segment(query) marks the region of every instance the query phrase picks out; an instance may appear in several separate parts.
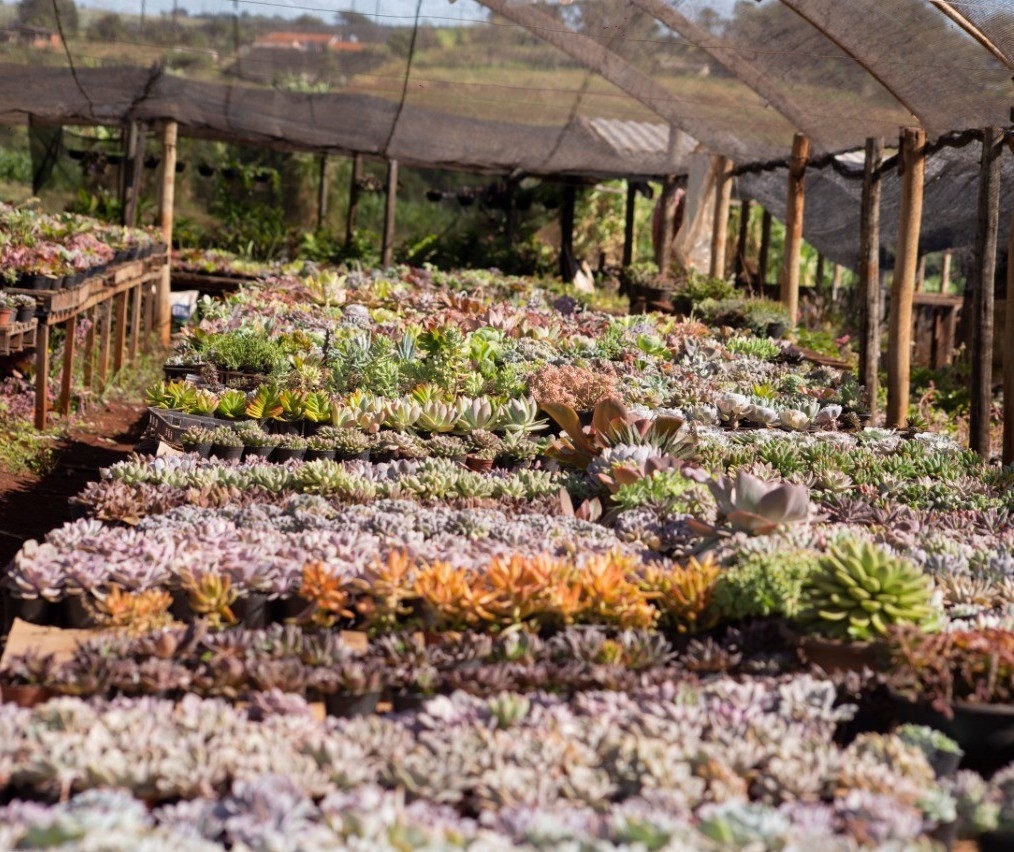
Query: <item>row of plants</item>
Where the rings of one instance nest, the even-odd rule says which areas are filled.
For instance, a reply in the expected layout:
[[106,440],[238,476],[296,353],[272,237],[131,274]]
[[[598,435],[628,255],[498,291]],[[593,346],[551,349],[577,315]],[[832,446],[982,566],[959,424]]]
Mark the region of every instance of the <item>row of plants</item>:
[[79,285],[87,278],[102,274],[109,265],[149,256],[161,248],[159,237],[152,231],[114,226],[88,217],[69,213],[51,215],[43,214],[30,203],[20,206],[0,203],[0,278],[7,286],[25,289],[52,290]]

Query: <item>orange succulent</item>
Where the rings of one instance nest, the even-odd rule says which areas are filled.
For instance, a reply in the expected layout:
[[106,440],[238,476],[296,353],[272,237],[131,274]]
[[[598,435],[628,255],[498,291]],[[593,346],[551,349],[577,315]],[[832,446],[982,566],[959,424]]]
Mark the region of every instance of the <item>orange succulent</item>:
[[103,597],[97,599],[94,604],[85,603],[99,628],[123,632],[133,635],[140,635],[164,628],[173,623],[173,618],[169,611],[172,599],[168,591],[156,589],[138,592],[128,592],[117,586],[113,586]]
[[302,571],[303,577],[299,592],[300,596],[309,602],[308,608],[297,617],[300,622],[311,623],[319,627],[332,627],[339,617],[354,618],[354,614],[348,607],[350,595],[343,577],[329,568],[326,564],[319,560],[312,560],[304,564]]
[[662,619],[681,633],[692,633],[711,626],[711,618],[706,624],[702,619],[710,604],[719,573],[719,569],[710,555],[699,561],[692,556],[684,567],[677,564],[648,566],[642,574],[640,586],[660,611]]

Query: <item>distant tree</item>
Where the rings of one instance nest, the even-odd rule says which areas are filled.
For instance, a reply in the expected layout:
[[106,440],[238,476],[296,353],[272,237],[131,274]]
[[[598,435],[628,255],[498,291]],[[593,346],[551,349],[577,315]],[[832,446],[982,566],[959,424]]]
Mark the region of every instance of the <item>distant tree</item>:
[[88,28],[87,33],[89,38],[96,41],[114,42],[120,40],[126,32],[126,28],[121,17],[115,13],[107,13],[95,20]]
[[[62,31],[65,36],[77,36],[79,29],[79,15],[74,0],[20,0],[18,7],[18,20],[21,24],[40,27],[55,31]],[[57,20],[59,15],[59,27]]]

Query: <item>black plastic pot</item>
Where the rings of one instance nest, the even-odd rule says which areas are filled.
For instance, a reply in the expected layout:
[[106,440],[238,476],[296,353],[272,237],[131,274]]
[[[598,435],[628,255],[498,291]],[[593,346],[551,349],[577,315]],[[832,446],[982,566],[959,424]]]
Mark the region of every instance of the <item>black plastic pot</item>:
[[295,596],[278,598],[269,602],[269,616],[271,623],[283,624],[299,617],[309,606],[309,601],[297,595]]
[[419,693],[409,692],[407,693],[396,693],[392,695],[392,707],[395,712],[414,712],[418,711],[424,707],[427,702],[435,696]]
[[62,278],[37,273],[33,277],[31,288],[38,291],[54,291],[62,288]]
[[274,451],[273,460],[280,463],[294,460],[298,461],[303,459],[306,451],[305,449],[293,449],[278,447]]
[[225,446],[218,444],[212,444],[210,450],[210,455],[224,461],[238,460],[242,457],[244,449],[243,445],[237,446]]
[[930,764],[934,770],[937,779],[950,778],[954,776],[960,766],[964,753],[945,751],[936,748],[929,759]]
[[34,305],[30,306],[20,306],[15,316],[15,322],[22,323],[29,322],[34,316],[36,307]]
[[238,621],[247,629],[265,629],[270,622],[269,613],[269,598],[267,594],[262,592],[249,592],[237,599],[232,609]]
[[774,322],[767,325],[767,336],[774,339],[779,339],[783,337],[787,329],[786,323],[782,322]]
[[189,595],[184,589],[171,589],[172,603],[170,609],[171,614],[175,620],[185,623],[189,623],[193,621],[194,617],[194,613],[190,605],[189,599]]
[[304,456],[304,461],[334,460],[337,452],[333,449],[328,450],[312,449],[307,449]]
[[985,833],[978,838],[978,846],[979,852],[1010,852],[1014,847],[1014,831],[994,831]]
[[895,697],[902,709],[902,714],[907,721],[935,728],[956,741],[964,752],[959,765],[964,769],[971,769],[987,777],[1014,760],[1014,705],[995,705],[954,702],[950,706],[954,718],[948,718],[925,702],[912,702],[900,697]]
[[243,450],[242,458],[245,460],[251,458],[267,460],[271,457],[275,449],[273,446],[245,446]]
[[188,445],[184,445],[183,448],[186,452],[196,453],[200,458],[205,459],[209,457],[213,446],[211,443],[197,443],[199,444]]
[[379,700],[379,693],[374,692],[361,695],[354,695],[337,693],[324,696],[324,702],[327,714],[334,717],[351,718],[365,716],[375,713]]
[[87,629],[95,627],[95,622],[91,613],[86,606],[82,595],[72,595],[63,600],[63,611],[64,623],[68,628],[79,629]]
[[36,598],[32,599],[20,597],[12,597],[8,599],[11,624],[15,617],[30,623],[42,625],[59,625],[61,621],[61,606],[57,603],[51,602],[43,598]]

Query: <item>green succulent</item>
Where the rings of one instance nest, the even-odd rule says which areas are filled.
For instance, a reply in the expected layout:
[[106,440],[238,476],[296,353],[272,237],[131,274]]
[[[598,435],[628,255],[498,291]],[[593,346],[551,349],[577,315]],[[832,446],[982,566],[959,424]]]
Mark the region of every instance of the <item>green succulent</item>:
[[804,582],[799,620],[806,629],[833,639],[867,641],[886,633],[891,625],[904,623],[931,626],[935,613],[932,604],[932,580],[909,561],[879,549],[869,543],[849,540],[833,548],[818,561],[818,569]]

